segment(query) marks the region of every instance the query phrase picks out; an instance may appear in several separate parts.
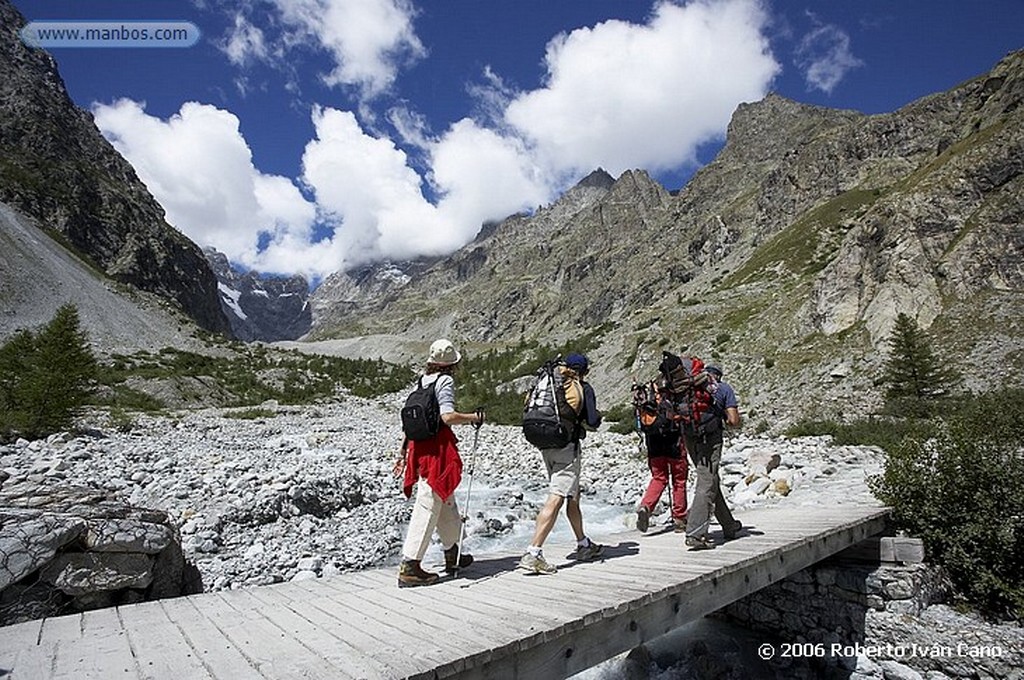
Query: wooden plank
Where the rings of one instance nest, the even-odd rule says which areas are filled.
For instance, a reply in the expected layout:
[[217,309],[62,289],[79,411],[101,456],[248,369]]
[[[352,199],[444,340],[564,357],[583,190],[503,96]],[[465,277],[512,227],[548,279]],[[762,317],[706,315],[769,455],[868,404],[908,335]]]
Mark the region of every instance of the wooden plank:
[[224,632],[213,622],[200,613],[193,601],[210,597],[211,593],[185,597],[160,600],[159,604],[167,617],[182,636],[207,671],[216,678],[253,677],[271,677],[261,672],[253,660],[246,656]]
[[356,572],[351,572],[345,575],[345,583],[352,586],[353,592],[357,592],[366,589],[397,588],[397,570],[370,569]]
[[40,635],[40,641],[67,641],[76,640],[81,637],[82,627],[82,614],[73,614],[59,617],[45,618],[42,623]]
[[58,642],[48,641],[41,644],[33,644],[13,652],[0,663],[0,669],[7,671],[7,675],[0,676],[7,680],[36,680],[50,677],[56,657]]
[[[458,641],[457,646],[475,650],[479,645],[487,645],[490,641],[486,635],[465,625],[465,620],[453,619],[444,615],[440,609],[430,606],[411,609],[403,605],[401,600],[396,600],[391,593],[382,589],[362,591],[358,606],[372,617],[382,623],[418,634],[421,638],[435,636],[438,630],[448,630]],[[447,644],[452,644],[450,639]]]
[[629,599],[649,596],[663,587],[664,583],[650,585],[635,572],[631,573],[618,573],[611,567],[593,563],[587,571],[577,570],[567,570],[561,571],[555,576],[561,581],[574,583],[583,588],[587,588],[605,598],[614,597]]
[[0,635],[0,665],[1,667],[9,654],[14,653],[27,646],[33,646],[38,644],[44,619],[39,619],[2,627],[3,635]]
[[56,657],[49,676],[52,680],[93,678],[98,680],[110,678],[138,678],[138,671],[126,634],[122,629],[116,608],[106,608],[86,612],[81,615],[81,638],[58,641]]
[[190,598],[195,609],[216,626],[260,673],[272,678],[295,677],[350,677],[341,669],[334,668],[318,652],[292,636],[264,616],[261,610],[253,607],[247,595],[241,591],[218,591],[207,596]]
[[39,619],[3,627],[0,631],[0,677],[13,679],[13,680],[45,677],[49,673],[55,644],[39,645],[39,639],[44,619]]
[[[370,591],[364,590],[356,594],[350,592],[340,591],[332,595],[325,592],[321,601],[325,605],[329,602],[336,615],[352,621],[356,625],[383,640],[390,640],[405,651],[410,658],[429,662],[435,665],[442,664],[451,659],[451,649],[442,654],[423,645],[423,640],[436,635],[436,630],[424,630],[417,627],[406,628],[403,622],[364,598]],[[334,587],[332,581],[326,581],[325,585]],[[453,649],[460,648],[456,644]]]
[[588,587],[577,582],[559,578],[560,572],[553,575],[529,575],[519,572],[489,582],[484,592],[479,593],[479,597],[486,597],[490,600],[507,603],[511,607],[523,606],[529,603],[543,610],[549,611],[557,606],[559,613],[567,617],[577,617],[586,615],[609,605],[609,598],[594,591],[593,587]]
[[[530,630],[553,625],[560,625],[566,621],[565,617],[554,614],[549,601],[543,606],[522,606],[522,602],[506,602],[498,603],[480,596],[487,593],[487,589],[474,589],[464,584],[453,583],[451,587],[447,587],[440,596],[456,607],[480,616],[501,626],[520,624]],[[399,596],[406,598],[415,598],[420,601],[433,600],[439,596],[431,588],[398,589]],[[477,585],[474,581],[468,585]]]
[[130,646],[136,658],[140,678],[147,679],[178,677],[201,679],[214,677],[210,669],[203,665],[202,654],[193,648],[190,642],[174,622],[169,619],[161,602],[147,602],[119,607],[118,611],[122,627],[127,633]]
[[[380,667],[391,670],[385,677],[402,677],[422,670],[424,664],[415,662],[405,650],[393,645],[387,637],[372,634],[377,629],[356,625],[350,618],[338,616],[338,609],[334,607],[320,595],[314,598],[312,591],[304,591],[307,597],[294,597],[283,588],[253,588],[251,594],[270,607],[284,607],[314,626],[341,640],[352,648],[372,657]],[[343,609],[343,616],[349,612]]]
[[325,629],[314,625],[307,619],[295,613],[281,592],[269,589],[264,593],[257,593],[258,588],[246,588],[238,591],[236,606],[244,606],[260,612],[272,623],[294,638],[302,641],[303,646],[315,650],[330,664],[351,677],[384,679],[394,677],[394,669],[375,660],[377,647],[359,649],[338,634],[335,627]]

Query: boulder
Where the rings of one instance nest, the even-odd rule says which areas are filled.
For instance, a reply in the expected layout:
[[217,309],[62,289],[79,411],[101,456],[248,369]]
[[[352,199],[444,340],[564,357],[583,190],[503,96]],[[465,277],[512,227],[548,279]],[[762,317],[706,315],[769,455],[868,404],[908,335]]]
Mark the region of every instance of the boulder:
[[34,483],[27,480],[0,490],[0,626],[44,616],[53,616],[100,607],[198,592],[203,588],[196,568],[184,559],[179,533],[165,512],[137,508],[112,499],[93,488]]

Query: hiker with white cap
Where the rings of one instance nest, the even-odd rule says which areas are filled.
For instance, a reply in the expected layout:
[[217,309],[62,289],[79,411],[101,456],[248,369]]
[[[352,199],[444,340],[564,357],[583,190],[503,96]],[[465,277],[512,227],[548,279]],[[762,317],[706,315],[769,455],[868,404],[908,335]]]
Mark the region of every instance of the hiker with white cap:
[[[431,388],[436,401],[434,429],[426,438],[407,437],[401,456],[395,467],[397,474],[404,468],[403,491],[407,498],[412,496],[412,489],[419,481],[412,514],[403,547],[398,579],[399,587],[429,585],[439,580],[439,574],[422,569],[421,562],[436,528],[444,551],[446,572],[453,573],[472,564],[473,556],[460,552],[459,542],[462,534],[462,519],[457,508],[454,493],[462,478],[463,463],[458,450],[457,439],[450,426],[461,424],[471,424],[478,428],[484,423],[484,412],[479,408],[474,414],[455,411],[455,386],[454,375],[462,356],[448,339],[439,339],[432,344],[424,373],[418,382],[419,388]],[[405,409],[403,409],[403,429],[405,429]]]

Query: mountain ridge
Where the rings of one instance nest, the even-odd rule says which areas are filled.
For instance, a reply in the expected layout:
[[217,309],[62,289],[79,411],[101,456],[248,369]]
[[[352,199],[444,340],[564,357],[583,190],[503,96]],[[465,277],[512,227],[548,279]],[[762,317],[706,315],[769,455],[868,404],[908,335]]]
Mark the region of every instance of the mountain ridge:
[[[420,269],[382,295],[363,289],[337,305],[329,286],[313,292],[312,341],[391,332],[420,343],[442,334],[483,349],[537,337],[562,342],[586,330],[605,329],[593,353],[604,373],[598,379],[614,399],[622,399],[631,375],[650,371],[663,349],[693,352],[727,364],[730,376],[766,418],[788,390],[822,386],[822,415],[873,410],[879,401],[876,379],[895,316],[902,311],[936,333],[939,346],[965,368],[983,346],[997,345],[1006,367],[997,371],[998,381],[1018,381],[1024,362],[1020,325],[1012,317],[1024,309],[1024,236],[1020,227],[1024,210],[1024,52],[1014,52],[983,74],[944,92],[926,96],[891,113],[871,114],[809,106],[774,95],[737,107],[722,151],[674,195],[639,170],[626,171],[609,186],[576,186],[558,200],[532,214],[511,216],[460,250]],[[982,340],[972,328],[971,318],[991,318],[991,337]]]
[[215,278],[197,245],[165,222],[163,210],[145,188],[128,162],[102,137],[90,114],[73,105],[52,57],[43,50],[26,46],[17,34],[27,21],[7,0],[0,0],[0,200],[38,221],[41,227],[53,230],[83,257],[114,279],[173,301],[204,330],[227,333],[228,323],[220,308]]

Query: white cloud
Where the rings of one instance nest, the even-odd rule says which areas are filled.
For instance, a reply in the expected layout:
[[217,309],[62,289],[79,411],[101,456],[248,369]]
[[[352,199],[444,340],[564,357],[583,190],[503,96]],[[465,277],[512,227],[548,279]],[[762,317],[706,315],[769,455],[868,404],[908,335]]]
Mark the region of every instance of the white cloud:
[[809,14],[816,27],[802,38],[795,50],[795,63],[803,71],[808,90],[817,89],[830,94],[849,71],[864,63],[852,54],[850,36],[838,26],[821,24],[813,14]]
[[390,88],[401,65],[423,57],[427,53],[412,27],[416,11],[408,0],[273,0],[284,22],[299,32],[288,40],[294,44],[306,42],[310,37],[321,47],[331,53],[335,67],[323,77],[328,85],[346,85],[356,87],[364,100],[372,99]]
[[484,221],[501,217],[550,199],[547,186],[516,141],[479,127],[467,119],[456,124],[438,140],[421,140],[428,147],[433,187],[440,197],[434,204],[425,197],[422,178],[410,166],[408,156],[389,139],[368,135],[352,113],[326,108],[313,114],[317,137],[307,145],[303,158],[303,179],[314,192],[319,206],[335,226],[334,247],[340,259],[334,267],[351,266],[377,258],[400,259],[451,252],[474,237]]
[[184,104],[176,115],[165,121],[145,113],[143,104],[123,99],[111,105],[94,105],[93,112],[98,128],[132,164],[140,178],[165,210],[167,221],[200,245],[212,245],[236,262],[265,271],[282,272],[309,271],[303,264],[277,251],[258,252],[257,245],[262,235],[269,235],[273,242],[308,242],[315,215],[315,206],[304,198],[296,186],[287,178],[262,174],[253,166],[251,153],[239,130],[239,121],[233,114],[215,107],[191,102]]
[[264,60],[268,58],[268,47],[262,30],[248,21],[241,13],[235,13],[234,23],[223,40],[218,46],[227,56],[230,62],[237,66],[244,66],[254,60]]
[[470,119],[464,119],[451,127],[431,149],[432,180],[442,195],[437,207],[445,219],[452,223],[456,242],[459,246],[472,239],[485,221],[503,218],[513,213],[549,202],[553,198],[554,181],[543,168],[537,165],[520,140],[480,127]]
[[420,177],[408,166],[406,154],[387,139],[374,137],[365,133],[351,112],[325,109],[314,112],[315,139],[307,144],[303,157],[303,179],[315,193],[317,203],[335,225],[335,241],[342,247],[340,252],[347,265],[382,256],[402,258],[425,252],[436,252],[438,241],[448,245],[435,209],[422,195]]
[[600,166],[615,174],[635,166],[654,171],[693,162],[698,145],[723,134],[737,103],[761,99],[779,69],[763,32],[769,18],[757,0],[699,0],[682,6],[663,1],[656,6],[649,22],[645,26],[614,20],[558,36],[548,44],[545,60],[548,75],[545,87],[519,95],[506,109],[506,119],[530,141],[543,161],[556,168],[586,172]]
[[[672,169],[693,162],[698,145],[722,136],[737,104],[762,98],[779,70],[764,35],[769,18],[758,0],[695,0],[684,6],[660,1],[644,25],[612,20],[555,37],[547,46],[545,84],[532,91],[516,92],[488,66],[483,69],[480,84],[469,86],[478,108],[440,133],[431,130],[429,120],[409,104],[391,105],[386,118],[399,142],[367,124],[376,120],[370,107],[394,82],[399,66],[426,53],[412,29],[414,12],[407,0],[273,0],[292,41],[313,40],[332,54],[336,66],[326,80],[358,88],[360,114],[319,106],[311,112],[316,136],[305,145],[300,179],[266,175],[257,170],[235,114],[209,105],[187,103],[167,121],[145,114],[144,105],[127,100],[93,107],[98,126],[128,160],[167,212],[168,220],[200,245],[213,245],[234,261],[263,271],[321,276],[379,258],[398,259],[449,253],[473,238],[483,223],[550,202],[571,181],[600,166],[615,174],[629,168]],[[235,64],[259,58],[277,63],[283,46],[240,19],[224,51]],[[296,182],[316,200],[307,201]]]

